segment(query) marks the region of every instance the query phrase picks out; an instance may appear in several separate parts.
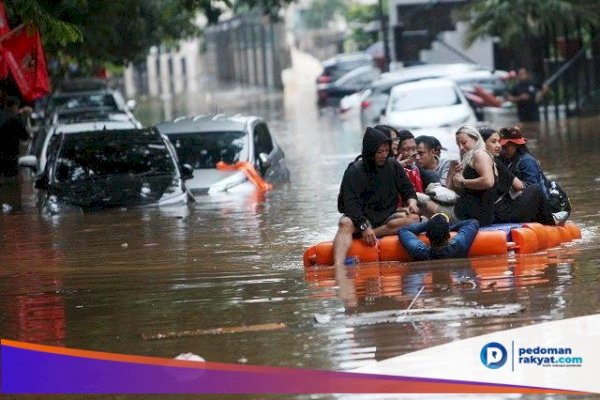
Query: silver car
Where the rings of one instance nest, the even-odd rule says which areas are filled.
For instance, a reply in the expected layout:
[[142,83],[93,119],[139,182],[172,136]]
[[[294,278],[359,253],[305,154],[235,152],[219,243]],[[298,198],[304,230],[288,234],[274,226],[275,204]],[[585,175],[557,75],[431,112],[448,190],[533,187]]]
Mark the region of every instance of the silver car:
[[227,193],[247,192],[255,189],[255,185],[244,170],[243,165],[253,167],[263,180],[269,183],[280,183],[289,181],[289,172],[285,162],[284,153],[269,130],[265,121],[255,116],[228,116],[220,114],[212,116],[181,117],[171,121],[161,123],[155,126],[162,134],[166,135],[174,146],[181,164],[189,164],[193,169],[193,177],[186,182],[186,186],[194,196]]

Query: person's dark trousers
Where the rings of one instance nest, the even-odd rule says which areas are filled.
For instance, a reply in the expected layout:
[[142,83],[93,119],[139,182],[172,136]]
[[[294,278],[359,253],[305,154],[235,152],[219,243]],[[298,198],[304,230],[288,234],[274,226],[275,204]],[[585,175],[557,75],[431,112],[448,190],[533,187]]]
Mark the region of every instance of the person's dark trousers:
[[555,225],[553,217],[541,188],[538,184],[533,184],[525,187],[521,194],[514,200],[507,199],[505,198],[495,205],[495,222],[500,223],[514,222],[518,223],[527,222],[537,222],[548,225]]

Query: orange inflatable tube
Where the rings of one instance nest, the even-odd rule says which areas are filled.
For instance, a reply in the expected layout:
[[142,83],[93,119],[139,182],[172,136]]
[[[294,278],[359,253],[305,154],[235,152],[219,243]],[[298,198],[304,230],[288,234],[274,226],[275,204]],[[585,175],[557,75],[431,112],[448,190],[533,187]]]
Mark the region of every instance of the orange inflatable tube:
[[[548,226],[537,223],[526,223],[521,227],[511,229],[512,242],[508,242],[506,233],[502,230],[494,231],[479,231],[467,256],[472,257],[506,255],[510,249],[514,249],[517,254],[529,254],[534,253],[558,246],[562,243],[581,238],[581,230],[574,224],[570,223],[564,226]],[[348,255],[350,257],[357,256],[360,263],[371,262],[407,262],[411,261],[410,255],[401,244],[397,236],[388,236],[379,239],[375,246],[367,246],[361,239],[354,239]],[[305,267],[320,265],[333,265],[333,242],[322,242],[312,246],[305,251],[303,260]],[[418,238],[429,245],[429,241],[422,233]],[[456,232],[451,232],[451,237],[455,236]]]

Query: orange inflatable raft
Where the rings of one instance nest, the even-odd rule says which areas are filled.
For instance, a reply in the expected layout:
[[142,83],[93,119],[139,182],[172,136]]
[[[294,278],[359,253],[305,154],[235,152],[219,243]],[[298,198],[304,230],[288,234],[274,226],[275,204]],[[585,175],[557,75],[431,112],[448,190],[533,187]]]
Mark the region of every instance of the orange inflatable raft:
[[[563,226],[549,226],[536,223],[494,225],[480,230],[471,246],[469,257],[500,255],[505,255],[511,250],[518,254],[530,254],[558,246],[566,242],[581,238],[581,231],[574,223],[568,222]],[[380,238],[375,246],[368,246],[359,239],[353,240],[348,256],[357,256],[360,263],[371,262],[400,261],[404,262],[411,261],[409,255],[399,241],[397,235]],[[322,242],[308,248],[304,253],[304,266],[327,265],[333,265],[333,242]],[[428,243],[428,239],[422,233],[419,237],[423,242]],[[456,232],[451,232],[451,236],[455,236]]]

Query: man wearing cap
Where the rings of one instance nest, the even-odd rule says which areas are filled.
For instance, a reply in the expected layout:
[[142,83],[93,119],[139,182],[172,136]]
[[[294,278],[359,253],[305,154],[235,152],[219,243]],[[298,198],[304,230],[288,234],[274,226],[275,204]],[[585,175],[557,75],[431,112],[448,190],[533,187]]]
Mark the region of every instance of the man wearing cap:
[[[343,177],[338,198],[338,211],[344,215],[339,219],[338,229],[333,242],[334,265],[338,267],[344,265],[345,259],[352,243],[353,236],[362,238],[366,245],[374,246],[376,242],[376,238],[396,234],[398,228],[419,220],[416,193],[401,165],[389,156],[390,152],[391,140],[380,130],[368,127],[365,132],[362,144],[362,153],[353,162],[348,165]],[[397,213],[398,195],[407,203],[406,213]]]
[[537,122],[540,120],[538,103],[546,94],[549,90],[549,86],[545,85],[540,89],[540,87],[532,82],[529,73],[524,67],[518,70],[518,82],[511,90],[508,99],[516,105],[518,117],[521,122]]
[[[413,224],[399,229],[398,234],[400,241],[411,257],[412,261],[421,261],[433,259],[466,258],[477,233],[479,228],[479,224],[477,220],[472,219],[460,221],[452,226],[449,225],[449,216],[443,213],[438,213],[433,215],[429,221]],[[417,237],[423,231],[430,242],[430,246],[426,244]],[[450,239],[450,230],[459,230],[454,238]]]

